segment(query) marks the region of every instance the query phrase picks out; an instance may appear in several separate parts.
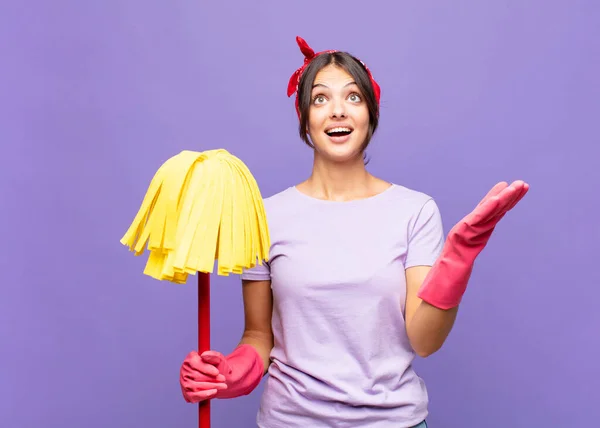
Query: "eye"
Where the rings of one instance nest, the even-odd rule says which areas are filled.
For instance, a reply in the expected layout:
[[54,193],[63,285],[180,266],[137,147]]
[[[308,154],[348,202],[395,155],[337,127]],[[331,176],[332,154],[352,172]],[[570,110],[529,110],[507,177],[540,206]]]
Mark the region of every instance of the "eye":
[[357,103],[361,101],[362,100],[360,95],[357,93],[353,93],[349,95],[348,99],[352,102]]
[[321,94],[319,94],[313,97],[313,104],[321,104],[325,102],[326,100],[325,96]]

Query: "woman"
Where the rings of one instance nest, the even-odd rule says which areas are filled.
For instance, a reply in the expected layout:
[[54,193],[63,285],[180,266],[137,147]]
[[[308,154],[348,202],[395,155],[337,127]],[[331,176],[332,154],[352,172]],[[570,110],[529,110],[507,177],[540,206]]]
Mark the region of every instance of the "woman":
[[426,427],[428,398],[426,387],[411,365],[416,354],[424,358],[440,349],[451,330],[475,259],[487,242],[497,222],[525,195],[529,186],[521,181],[497,184],[472,212],[457,224],[444,239],[440,213],[434,200],[428,195],[375,177],[365,169],[364,154],[379,121],[379,87],[366,66],[348,53],[328,51],[315,54],[301,38],[297,39],[306,61],[291,77],[287,95],[295,94],[300,136],[314,151],[313,173],[307,180],[264,200],[272,242],[269,263],[246,270],[242,276],[246,327],[240,345],[227,357],[215,351],[189,354],[182,365],[180,380],[185,400],[193,403],[212,398],[230,398],[248,394],[259,384],[264,374],[269,372],[256,423],[262,428],[351,427],[387,428]]

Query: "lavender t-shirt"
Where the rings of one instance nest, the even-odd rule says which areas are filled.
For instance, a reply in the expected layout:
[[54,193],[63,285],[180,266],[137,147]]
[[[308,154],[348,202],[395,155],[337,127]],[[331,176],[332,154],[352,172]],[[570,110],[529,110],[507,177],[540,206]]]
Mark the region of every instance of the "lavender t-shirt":
[[397,428],[410,427],[422,422],[427,416],[428,396],[424,383],[413,370],[412,363],[415,356],[407,337],[404,319],[406,292],[405,268],[418,265],[432,265],[441,252],[444,241],[441,217],[435,201],[425,194],[393,183],[386,191],[369,198],[345,202],[326,201],[310,197],[291,187],[264,200],[271,241],[269,263],[244,271],[242,278],[250,280],[271,280],[274,302],[272,322],[274,346],[257,420],[259,428],[300,428],[340,427]]

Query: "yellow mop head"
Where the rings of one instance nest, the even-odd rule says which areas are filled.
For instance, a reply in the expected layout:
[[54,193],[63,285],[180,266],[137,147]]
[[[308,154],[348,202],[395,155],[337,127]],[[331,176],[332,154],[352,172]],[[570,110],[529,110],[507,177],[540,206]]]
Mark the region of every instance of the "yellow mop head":
[[217,274],[226,276],[230,273],[240,274],[243,268],[249,268],[268,260],[270,241],[262,198],[256,182],[246,165],[239,159],[222,148],[203,152],[185,151],[167,160],[158,170],[152,180],[137,215],[120,242],[134,252],[136,256],[143,254],[146,243],[150,253],[144,273],[154,278],[179,283],[185,283],[189,274],[199,272],[212,273],[216,259],[218,262]]

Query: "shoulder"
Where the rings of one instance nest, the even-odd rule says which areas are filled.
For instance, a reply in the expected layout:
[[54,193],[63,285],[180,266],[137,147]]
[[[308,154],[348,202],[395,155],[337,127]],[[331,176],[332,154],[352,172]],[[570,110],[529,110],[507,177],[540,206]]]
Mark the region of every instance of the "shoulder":
[[295,193],[293,187],[288,187],[269,196],[263,198],[263,203],[266,209],[270,211],[275,210],[279,210],[285,207],[295,199]]
[[288,187],[267,197],[263,197],[263,203],[266,215],[270,223],[275,221],[276,222],[282,221],[297,211],[299,203],[297,193],[293,187]]
[[394,214],[395,221],[405,226],[401,228],[410,232],[421,230],[423,226],[427,226],[431,228],[435,228],[437,233],[438,229],[443,228],[442,216],[439,208],[434,198],[428,193],[397,184],[393,184],[392,193],[388,199],[391,201],[390,209]]
[[428,207],[432,209],[437,209],[437,205],[433,197],[427,193],[398,184],[392,182],[392,186],[389,190],[391,194],[390,200],[402,207],[404,210],[411,211],[417,215],[423,208]]

